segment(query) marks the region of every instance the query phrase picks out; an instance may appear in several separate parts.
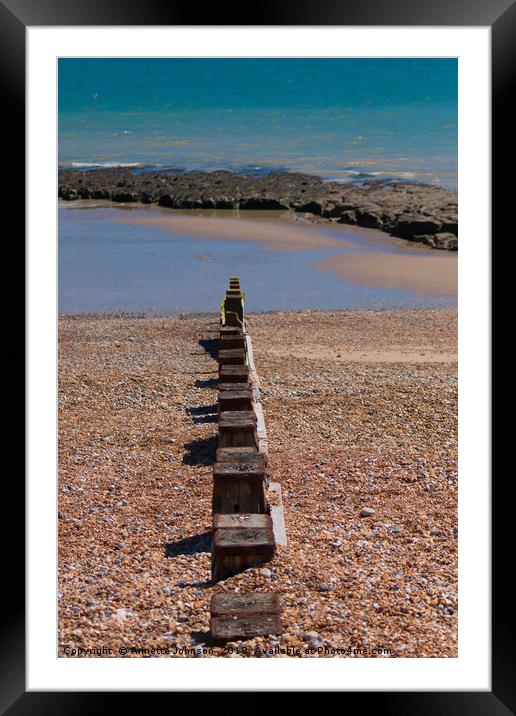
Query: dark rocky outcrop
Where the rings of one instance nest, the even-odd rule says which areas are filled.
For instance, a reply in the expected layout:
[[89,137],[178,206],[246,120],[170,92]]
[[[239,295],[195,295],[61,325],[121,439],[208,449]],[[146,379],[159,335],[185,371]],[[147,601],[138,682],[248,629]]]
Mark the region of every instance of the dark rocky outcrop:
[[398,216],[391,230],[396,235],[413,241],[417,235],[431,235],[437,233],[442,226],[442,222],[430,216],[422,214],[403,214]]
[[415,239],[434,248],[451,250],[455,251],[458,250],[458,241],[457,236],[451,233],[440,232],[434,235],[426,235],[418,237]]
[[297,173],[278,172],[260,176],[239,175],[223,170],[211,172],[190,172],[179,174],[154,172],[134,173],[129,167],[83,171],[63,169],[59,171],[58,196],[64,200],[91,199],[107,199],[116,202],[139,202],[177,209],[211,209],[290,210],[333,221],[384,230],[394,236],[422,243],[437,249],[458,250],[457,193],[453,190],[417,183],[372,181],[360,186],[324,181],[319,177]]

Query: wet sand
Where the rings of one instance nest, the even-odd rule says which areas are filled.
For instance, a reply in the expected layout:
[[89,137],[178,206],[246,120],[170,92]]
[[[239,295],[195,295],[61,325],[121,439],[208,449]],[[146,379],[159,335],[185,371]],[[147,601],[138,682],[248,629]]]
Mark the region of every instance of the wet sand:
[[59,313],[139,312],[164,315],[205,311],[218,304],[226,275],[239,275],[245,284],[250,298],[249,311],[278,310],[449,307],[456,306],[457,253],[439,251],[390,236],[383,231],[329,222],[322,222],[292,212],[276,211],[178,210],[138,205],[117,205],[101,201],[64,206],[59,213]]
[[[457,254],[446,252],[439,253],[400,239],[391,239],[385,232],[346,225],[318,225],[287,213],[271,212],[199,212],[195,210],[180,212],[169,210],[149,210],[148,214],[126,212],[115,221],[157,227],[180,235],[199,236],[209,239],[247,241],[263,243],[269,250],[294,251],[325,248],[349,249],[344,253],[333,256],[314,265],[317,269],[330,272],[338,278],[369,286],[378,286],[403,289],[420,293],[441,296],[457,296]],[[376,251],[369,250],[376,247]]]
[[315,268],[330,272],[337,277],[368,286],[403,289],[420,293],[443,296],[457,296],[457,257],[451,254],[438,255],[425,253],[409,254],[396,254],[381,252],[353,252],[331,257],[315,264]]
[[173,234],[201,237],[205,239],[247,241],[264,243],[264,248],[276,251],[297,251],[318,248],[335,248],[352,247],[352,243],[343,236],[331,236],[310,223],[301,219],[294,219],[291,213],[283,214],[276,212],[234,212],[226,211],[205,212],[194,210],[182,212],[167,209],[151,209],[146,213],[132,214],[128,212],[121,214],[120,218],[113,220],[119,223],[129,223],[150,226],[168,231]]

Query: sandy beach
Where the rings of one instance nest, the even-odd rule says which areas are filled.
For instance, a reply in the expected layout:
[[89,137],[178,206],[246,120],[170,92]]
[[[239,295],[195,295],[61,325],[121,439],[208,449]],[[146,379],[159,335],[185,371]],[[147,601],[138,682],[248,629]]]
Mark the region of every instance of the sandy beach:
[[324,271],[329,271],[338,277],[345,278],[353,282],[370,286],[383,286],[387,288],[400,288],[425,294],[444,296],[457,296],[457,288],[458,278],[456,257],[423,253],[415,254],[389,254],[382,252],[355,253],[335,256],[318,263],[315,267]]
[[[319,225],[303,220],[288,212],[205,212],[192,210],[181,213],[170,210],[151,210],[144,212],[120,212],[118,222],[157,227],[173,233],[212,239],[259,242],[267,249],[285,251],[299,251],[318,248],[350,249],[346,253],[333,256],[316,264],[315,268],[359,284],[409,290],[423,294],[442,296],[457,296],[457,254],[450,252],[438,252],[400,240],[394,240],[378,230],[336,225],[329,228],[327,224]],[[376,247],[376,251],[366,250]]]
[[295,220],[293,214],[289,212],[215,211],[190,210],[183,212],[171,210],[150,209],[142,212],[129,211],[121,212],[117,222],[164,229],[172,234],[201,237],[214,240],[229,240],[259,242],[265,248],[284,251],[303,250],[317,248],[340,248],[353,246],[344,237],[344,233],[332,235],[299,218]]
[[[110,648],[115,658],[120,648],[161,649],[155,656],[192,656],[185,651],[208,645],[209,599],[214,592],[273,590],[281,597],[284,635],[245,643],[255,657],[254,647],[284,650],[326,647],[325,657],[457,657],[457,312],[451,310],[315,311],[250,314],[249,319],[269,441],[271,479],[281,482],[289,546],[262,568],[251,569],[215,586],[210,585],[211,467],[215,449],[217,364],[212,358],[215,317],[148,318],[105,316],[63,316],[59,323],[59,657],[79,648]],[[213,656],[226,656],[221,647],[215,647]],[[375,511],[363,517],[365,507]]]

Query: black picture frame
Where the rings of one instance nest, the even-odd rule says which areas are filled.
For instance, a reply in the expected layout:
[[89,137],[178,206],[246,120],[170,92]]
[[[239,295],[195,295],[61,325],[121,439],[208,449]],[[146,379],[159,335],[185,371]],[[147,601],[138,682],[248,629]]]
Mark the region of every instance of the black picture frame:
[[[198,8],[160,0],[104,0],[100,3],[73,0],[0,0],[0,82],[4,104],[4,137],[9,137],[9,144],[18,149],[9,170],[3,177],[5,194],[18,210],[18,216],[25,216],[24,196],[25,98],[25,29],[30,26],[130,25],[261,25],[490,26],[492,34],[492,137],[493,181],[492,204],[493,232],[510,204],[509,191],[513,194],[512,183],[503,181],[500,169],[506,162],[513,144],[513,117],[508,108],[516,62],[516,5],[509,0],[474,1],[452,0],[440,4],[407,0],[367,0],[351,3],[323,0],[311,4],[288,0],[282,3],[263,2],[257,7],[259,18],[244,17],[240,9],[229,5]],[[516,713],[516,653],[513,624],[514,602],[506,586],[511,557],[507,555],[511,545],[512,503],[505,491],[511,477],[507,474],[507,481],[493,484],[492,495],[493,519],[492,542],[492,691],[414,692],[346,692],[346,696],[359,696],[361,710],[379,708],[383,713],[412,714],[488,714],[494,716]],[[8,596],[8,607],[2,610],[0,666],[0,710],[12,716],[27,714],[90,714],[118,708],[119,693],[25,691],[25,667],[24,551],[21,526],[24,522],[24,488],[22,480],[9,480],[9,510],[4,509],[4,520],[10,520],[3,534],[14,536],[4,546],[4,596]],[[130,693],[132,708],[149,708],[148,694]]]

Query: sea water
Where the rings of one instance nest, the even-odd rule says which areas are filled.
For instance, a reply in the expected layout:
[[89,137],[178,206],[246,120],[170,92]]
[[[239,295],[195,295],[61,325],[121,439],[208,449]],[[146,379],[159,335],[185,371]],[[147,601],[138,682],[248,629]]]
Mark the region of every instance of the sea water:
[[[260,242],[203,238],[144,224],[119,222],[123,208],[74,208],[73,204],[59,210],[59,313],[133,312],[146,314],[171,315],[187,312],[213,312],[217,310],[230,275],[238,275],[246,292],[246,306],[249,311],[325,309],[456,307],[456,298],[435,296],[382,286],[369,286],[339,278],[314,266],[321,261],[353,250],[406,253],[407,249],[367,239],[368,229],[361,230],[360,237],[343,227],[340,233],[342,248],[315,248],[299,250],[274,250]],[[139,219],[155,209],[130,209],[131,215]],[[327,230],[334,241],[337,233]],[[318,232],[324,236],[326,229],[319,227]]]
[[419,181],[450,187],[457,187],[457,60],[432,58],[336,59],[204,59],[164,58],[68,59],[59,59],[58,72],[59,120],[59,161],[62,166],[88,167],[93,166],[136,165],[138,171],[167,167],[175,171],[228,169],[239,172],[259,173],[286,169],[313,173],[328,179],[359,182],[373,178]]

